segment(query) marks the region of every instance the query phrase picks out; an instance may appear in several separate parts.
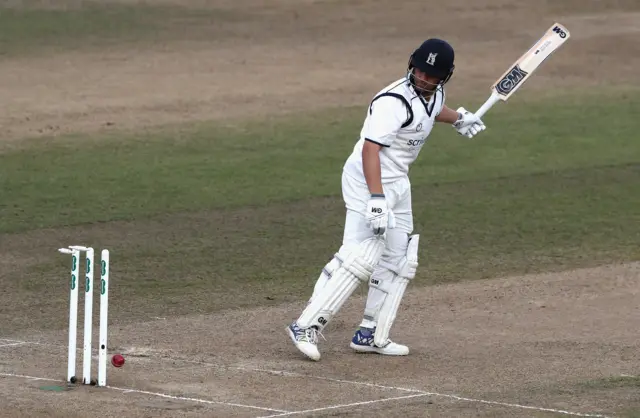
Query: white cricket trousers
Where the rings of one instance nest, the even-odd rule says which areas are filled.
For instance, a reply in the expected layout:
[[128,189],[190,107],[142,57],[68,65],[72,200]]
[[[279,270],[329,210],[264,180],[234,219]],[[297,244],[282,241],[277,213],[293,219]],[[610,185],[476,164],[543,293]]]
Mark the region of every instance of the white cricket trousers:
[[[343,245],[351,245],[358,244],[373,236],[373,231],[367,224],[365,216],[368,202],[371,194],[366,183],[360,182],[343,171],[342,180],[342,193],[347,211],[343,239]],[[411,186],[408,177],[404,177],[393,182],[383,184],[383,190],[390,212],[388,229],[387,230],[388,250],[394,252],[396,244],[391,236],[401,234],[405,242],[402,248],[396,248],[405,255],[408,242],[408,236],[413,230],[413,220],[411,200]]]
[[[383,184],[383,189],[389,210],[389,223],[386,234],[386,245],[379,264],[376,267],[372,276],[382,282],[394,280],[395,273],[385,266],[397,266],[394,270],[398,270],[406,255],[409,235],[413,232],[413,219],[411,199],[411,187],[409,179],[405,177],[391,183]],[[343,239],[343,246],[352,246],[358,244],[374,235],[372,230],[367,224],[365,216],[370,193],[368,186],[343,172],[342,181],[342,189],[343,197],[346,207],[346,215]],[[368,328],[375,328],[377,319],[377,313],[387,294],[370,286],[366,303],[364,316],[360,326]]]
[[[411,192],[409,179],[406,177],[383,185],[383,189],[390,213],[389,227],[386,232],[386,244],[380,260],[373,273],[373,277],[382,282],[393,280],[396,274],[393,270],[398,270],[402,264],[406,255],[409,236],[413,230],[413,220],[411,204]],[[358,245],[367,239],[373,237],[373,231],[367,224],[365,215],[370,193],[367,185],[343,172],[342,179],[342,191],[346,209],[346,215],[342,246],[338,252],[343,253],[348,252],[348,248]],[[369,328],[375,328],[379,309],[387,294],[370,286],[363,319],[359,326]],[[318,295],[330,279],[324,270],[331,264],[332,260],[323,270],[315,284],[313,293],[308,304]]]

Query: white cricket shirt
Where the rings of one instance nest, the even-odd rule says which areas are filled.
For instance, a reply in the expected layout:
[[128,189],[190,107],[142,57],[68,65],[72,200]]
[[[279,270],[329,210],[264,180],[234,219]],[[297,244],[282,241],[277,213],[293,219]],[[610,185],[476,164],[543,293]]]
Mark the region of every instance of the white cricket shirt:
[[362,151],[365,141],[371,141],[382,146],[380,155],[382,182],[387,183],[408,176],[409,167],[416,159],[435,123],[435,117],[440,114],[445,102],[445,95],[444,90],[435,91],[428,102],[419,95],[409,83],[407,77],[403,77],[378,92],[371,103],[361,130],[360,138],[355,145],[352,153],[348,158],[343,169],[350,176],[365,183],[362,161]]

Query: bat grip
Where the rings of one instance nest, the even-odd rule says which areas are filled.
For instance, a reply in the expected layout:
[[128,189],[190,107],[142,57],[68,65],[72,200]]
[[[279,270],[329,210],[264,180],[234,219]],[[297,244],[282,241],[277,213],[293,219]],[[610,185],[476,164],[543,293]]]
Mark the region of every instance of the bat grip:
[[494,90],[491,95],[485,102],[478,110],[475,114],[477,117],[482,118],[487,111],[496,103],[500,100],[500,97]]

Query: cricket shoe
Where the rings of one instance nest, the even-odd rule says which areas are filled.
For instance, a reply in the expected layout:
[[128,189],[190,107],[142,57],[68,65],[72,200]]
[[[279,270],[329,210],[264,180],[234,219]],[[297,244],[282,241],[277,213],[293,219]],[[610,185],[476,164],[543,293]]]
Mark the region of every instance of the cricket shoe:
[[362,353],[374,353],[386,355],[400,356],[409,355],[409,349],[407,346],[395,343],[388,338],[387,341],[383,346],[377,346],[374,342],[374,337],[375,329],[365,328],[360,327],[355,333],[349,346],[356,351]]
[[298,350],[311,359],[315,361],[320,360],[320,354],[317,346],[318,340],[318,335],[322,335],[315,327],[305,328],[299,327],[296,322],[294,322],[286,328],[287,332]]

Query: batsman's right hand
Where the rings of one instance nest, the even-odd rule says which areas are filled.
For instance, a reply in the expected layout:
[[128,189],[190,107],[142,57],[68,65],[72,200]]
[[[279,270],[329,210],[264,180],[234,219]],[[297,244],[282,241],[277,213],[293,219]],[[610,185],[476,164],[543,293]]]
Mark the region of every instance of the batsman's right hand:
[[486,129],[486,127],[480,118],[473,113],[468,111],[463,107],[459,107],[457,111],[459,115],[459,119],[453,123],[453,127],[456,129],[459,134],[465,136],[470,139]]
[[366,219],[368,224],[372,229],[375,235],[382,235],[386,232],[389,216],[388,206],[384,195],[379,195],[373,194],[369,200],[367,206]]

